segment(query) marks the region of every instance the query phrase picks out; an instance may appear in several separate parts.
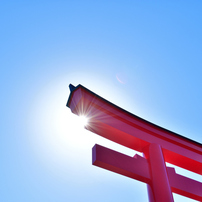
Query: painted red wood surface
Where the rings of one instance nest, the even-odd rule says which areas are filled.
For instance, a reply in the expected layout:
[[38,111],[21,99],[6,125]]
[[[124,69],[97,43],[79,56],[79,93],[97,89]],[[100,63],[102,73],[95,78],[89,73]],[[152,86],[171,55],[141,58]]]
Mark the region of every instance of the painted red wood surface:
[[143,148],[151,143],[155,143],[159,144],[163,148],[163,152],[165,161],[194,172],[202,175],[202,144],[196,142],[191,140],[165,129],[153,124],[134,115],[124,110],[109,102],[80,85],[72,91],[67,105],[68,105],[74,114],[84,114],[88,117],[90,121],[87,129],[92,131],[97,134],[125,146],[143,153]]
[[[201,190],[201,183],[179,175],[174,172],[173,169],[166,168],[165,162],[167,162],[202,175],[202,144],[199,143],[151,123],[131,113],[126,111],[102,98],[79,84],[76,88],[70,84],[71,93],[67,105],[71,110],[74,113],[78,115],[85,115],[89,120],[86,129],[115,142],[130,148],[144,153],[146,162],[143,167],[145,168],[141,171],[137,168],[142,166],[139,161],[145,162],[144,160],[139,160],[142,158],[135,156],[137,157],[135,167],[130,167],[136,158],[124,157],[120,154],[117,157],[117,162],[122,159],[124,167],[120,165],[113,165],[114,161],[105,163],[107,157],[103,157],[104,161],[100,160],[102,154],[94,151],[93,155],[94,165],[96,165],[112,171],[141,181],[147,183],[151,186],[150,201],[158,202],[163,201],[172,202],[173,200],[171,191],[194,199],[202,201],[199,189]],[[162,177],[162,180],[157,177],[159,172]],[[149,164],[149,175],[147,172],[147,164]],[[192,188],[188,188],[187,182],[191,184]],[[162,192],[166,192],[163,194],[159,194]],[[145,172],[141,174],[138,172]],[[164,194],[167,197],[163,197]],[[104,154],[105,150],[102,151]],[[111,161],[110,158],[107,160]]]
[[[131,157],[126,155],[102,146],[96,144],[92,150],[93,156],[92,161],[93,165],[103,168],[136,180],[146,183],[151,184],[151,174],[149,168],[149,163],[147,159],[136,154],[134,157]],[[176,173],[174,168],[166,167],[168,175],[169,182],[172,192],[195,200],[202,201],[202,183],[192,179],[183,176]],[[160,178],[163,176],[158,173]],[[159,185],[162,186],[161,182]]]

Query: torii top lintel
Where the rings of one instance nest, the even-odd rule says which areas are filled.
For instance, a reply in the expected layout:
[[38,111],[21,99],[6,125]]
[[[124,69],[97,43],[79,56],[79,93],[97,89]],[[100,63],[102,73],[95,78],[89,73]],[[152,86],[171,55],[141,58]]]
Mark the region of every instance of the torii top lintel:
[[142,152],[144,148],[151,143],[155,143],[161,145],[163,152],[164,157],[166,162],[170,163],[183,168],[202,175],[202,144],[165,129],[143,119],[119,107],[108,101],[84,87],[85,86],[79,85],[76,87],[70,84],[70,90],[71,92],[68,100],[67,105],[71,110],[74,113],[78,115],[84,115],[88,117],[90,123],[85,127],[89,130],[99,135],[132,149]]

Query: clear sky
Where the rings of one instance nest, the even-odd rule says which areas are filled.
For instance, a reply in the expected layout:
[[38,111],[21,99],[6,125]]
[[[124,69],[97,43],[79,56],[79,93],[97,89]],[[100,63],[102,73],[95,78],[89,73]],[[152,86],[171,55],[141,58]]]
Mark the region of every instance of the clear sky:
[[[149,121],[201,143],[202,139],[202,75],[202,2],[198,0],[194,1],[133,1],[129,0],[95,1],[70,1],[66,0],[50,1],[6,1],[2,0],[0,4],[0,65],[1,113],[0,120],[1,124],[0,143],[0,201],[5,202],[104,202],[148,201],[146,185],[142,183],[91,165],[91,148],[97,143],[132,156],[136,153],[110,142],[78,126],[78,117],[72,114],[66,104],[69,94],[68,84],[78,85],[80,83],[94,92],[117,105]],[[176,202],[194,201],[174,195]],[[202,182],[202,177],[196,174],[195,179]]]

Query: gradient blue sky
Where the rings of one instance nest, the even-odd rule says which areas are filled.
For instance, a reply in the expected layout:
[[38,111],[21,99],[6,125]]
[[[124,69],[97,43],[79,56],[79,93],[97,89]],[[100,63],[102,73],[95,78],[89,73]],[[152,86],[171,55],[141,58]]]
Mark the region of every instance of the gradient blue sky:
[[[72,114],[65,105],[69,94],[68,83],[75,85],[81,84],[113,103],[147,120],[201,143],[202,139],[202,90],[202,25],[202,2],[198,0],[194,1],[122,1],[63,1],[2,1],[0,3],[0,84],[1,93],[0,178],[0,201],[5,202],[84,202],[111,202],[148,201],[146,188],[145,184],[96,167],[91,165],[91,148],[97,143],[132,156],[135,152],[112,143],[77,126],[78,117]],[[176,201],[180,202],[193,201],[180,196],[174,195]],[[202,176],[189,174],[202,182]]]

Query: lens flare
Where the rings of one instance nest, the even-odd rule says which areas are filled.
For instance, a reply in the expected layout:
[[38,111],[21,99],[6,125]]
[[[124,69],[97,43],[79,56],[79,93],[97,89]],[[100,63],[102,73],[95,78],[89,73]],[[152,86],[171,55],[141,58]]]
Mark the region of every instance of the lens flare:
[[83,127],[87,126],[88,122],[88,118],[85,116],[81,115],[80,117],[79,115],[79,121],[78,121],[80,126]]

